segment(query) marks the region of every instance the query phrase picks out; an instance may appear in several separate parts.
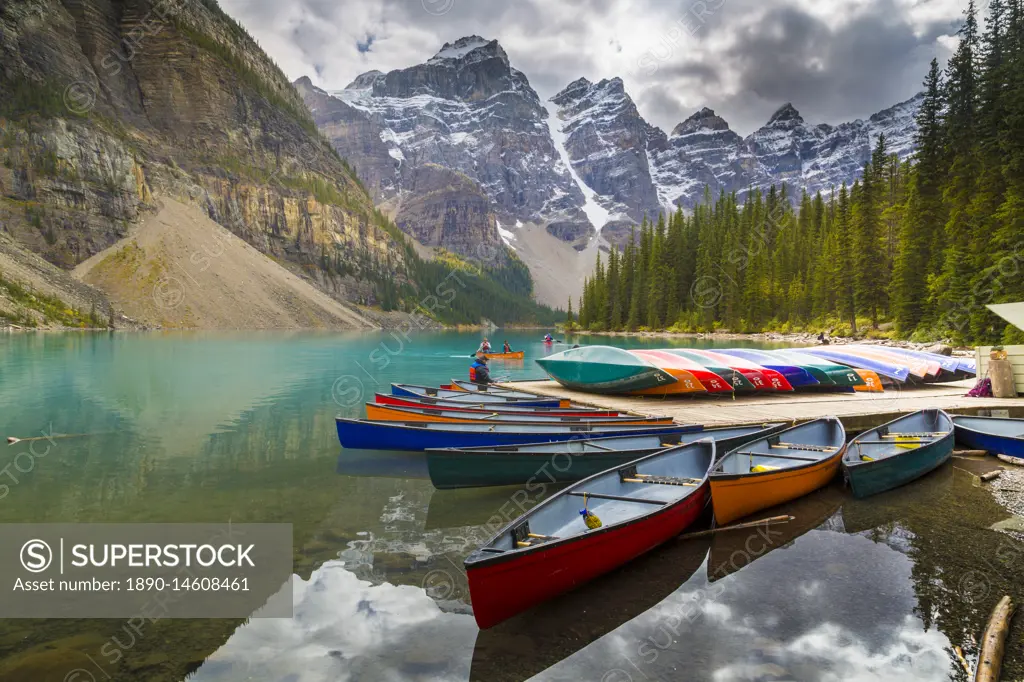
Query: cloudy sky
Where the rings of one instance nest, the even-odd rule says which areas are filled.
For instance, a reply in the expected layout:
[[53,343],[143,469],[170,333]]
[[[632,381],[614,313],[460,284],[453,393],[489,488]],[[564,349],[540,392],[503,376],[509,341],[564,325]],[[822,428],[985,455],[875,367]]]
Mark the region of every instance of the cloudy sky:
[[790,100],[808,122],[838,122],[866,116],[915,94],[934,55],[944,64],[956,42],[954,35],[968,0],[511,0],[221,0],[222,7],[244,25],[293,80],[307,74],[321,87],[340,90],[362,71],[399,69],[427,60],[445,43],[471,33],[500,40],[515,67],[524,72],[544,100],[581,75],[593,80],[621,76],[645,119],[668,130],[701,106],[710,106],[743,135],[762,124],[782,104]]

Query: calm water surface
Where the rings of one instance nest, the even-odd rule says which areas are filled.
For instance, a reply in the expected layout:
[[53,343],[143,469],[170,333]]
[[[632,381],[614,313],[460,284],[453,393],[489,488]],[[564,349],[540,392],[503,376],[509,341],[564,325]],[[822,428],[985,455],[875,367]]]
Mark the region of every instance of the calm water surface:
[[[434,491],[420,454],[341,450],[332,418],[363,415],[361,402],[393,381],[432,384],[464,376],[480,334],[439,333],[400,339],[387,334],[9,334],[0,338],[0,435],[26,437],[49,431],[92,436],[62,440],[0,499],[0,522],[286,522],[294,524],[294,618],[290,620],[162,620],[131,636],[121,620],[0,620],[0,680],[11,682],[161,681],[165,680],[329,682],[348,680],[592,680],[606,682],[653,680],[966,680],[951,647],[960,645],[971,658],[991,607],[1002,593],[1023,599],[1020,581],[1024,544],[988,528],[1009,516],[969,472],[948,466],[909,488],[857,502],[836,485],[779,510],[797,520],[769,531],[676,542],[574,593],[482,633],[473,622],[461,561],[511,509],[511,489]],[[492,374],[524,379],[544,376],[530,358],[544,354],[539,332],[497,333],[490,338],[527,351],[527,362],[495,367]],[[1012,629],[1003,679],[1024,679],[1020,624]],[[616,345],[663,347],[670,342],[614,339]],[[11,462],[24,445],[0,449],[0,466]],[[118,660],[100,652],[115,637]]]

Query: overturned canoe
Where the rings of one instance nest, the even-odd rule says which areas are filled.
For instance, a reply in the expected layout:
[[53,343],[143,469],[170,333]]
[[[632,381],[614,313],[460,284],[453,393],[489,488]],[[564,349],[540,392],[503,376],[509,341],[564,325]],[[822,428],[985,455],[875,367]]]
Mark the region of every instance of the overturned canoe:
[[712,350],[704,349],[692,349],[691,352],[707,357],[711,361],[724,363],[729,367],[742,373],[759,391],[793,391],[793,387],[780,372],[773,370],[741,357],[725,355]]
[[342,446],[348,448],[421,451],[432,448],[490,446],[553,442],[615,436],[644,435],[663,435],[703,430],[701,425],[595,425],[586,423],[570,424],[539,424],[525,427],[521,424],[467,424],[412,422],[406,423],[370,421],[337,417],[336,422],[339,439]]
[[467,412],[439,410],[428,407],[405,407],[372,403],[366,403],[367,418],[374,421],[418,422],[443,423],[501,423],[534,424],[546,423],[557,424],[591,423],[600,424],[671,424],[673,420],[669,417],[651,417],[639,415],[630,415],[610,417],[600,416],[581,416],[549,415],[521,412],[506,413],[499,409],[483,412]]
[[888,361],[843,352],[842,346],[830,347],[800,348],[799,352],[809,354],[855,368],[860,368],[870,370],[880,375],[901,383],[906,382],[910,376],[910,371],[904,366],[894,364]]
[[833,416],[808,422],[738,448],[730,452],[717,462],[711,473],[712,497],[716,521],[723,525],[772,506],[798,498],[825,485],[834,478],[840,467],[840,461],[845,450],[845,432],[840,421]]
[[[820,385],[821,381],[809,372],[807,368],[794,364],[785,362],[779,357],[765,351],[750,349],[724,349],[717,351],[721,354],[744,359],[756,363],[761,366],[779,373],[786,379],[791,386],[795,388]],[[831,385],[834,383],[825,376],[825,383]]]
[[607,346],[588,346],[569,350],[543,358],[537,359],[537,363],[557,382],[569,388],[585,391],[611,394],[633,392],[673,383],[677,380],[670,374],[647,361],[619,348]]
[[951,459],[954,441],[953,423],[945,412],[935,409],[926,409],[903,417],[861,434],[850,442],[843,459],[844,476],[856,497],[866,497],[901,486],[925,475]]
[[696,353],[689,349],[672,349],[663,349],[664,352],[686,358],[694,362],[717,375],[728,382],[734,391],[741,392],[752,392],[757,390],[753,383],[742,373],[731,367],[727,363],[714,361],[708,357]]
[[955,426],[955,441],[970,448],[982,450],[1015,458],[1024,458],[1024,419],[959,416],[952,416],[952,421]]
[[630,392],[635,395],[667,395],[705,391],[711,393],[732,392],[732,385],[720,376],[712,372],[694,360],[664,351],[631,349],[629,352],[671,374],[676,379],[676,383],[638,391]]
[[511,485],[541,486],[550,483],[572,482],[674,446],[708,438],[715,441],[717,450],[722,452],[782,430],[786,426],[783,422],[757,425],[709,429],[697,432],[656,436],[630,436],[566,442],[494,447],[427,449],[427,465],[432,484],[439,489]]
[[798,365],[804,368],[818,379],[820,383],[825,384],[830,382],[838,387],[853,388],[864,385],[864,379],[855,369],[809,354],[802,353],[797,350],[771,350],[770,354],[781,359]]
[[[580,481],[555,495],[507,525],[464,560],[474,614],[478,626],[485,629],[531,607],[581,585],[628,562],[679,534],[700,517],[708,501],[708,470],[715,458],[714,442],[703,440],[660,452]],[[587,524],[582,509],[600,521]]]

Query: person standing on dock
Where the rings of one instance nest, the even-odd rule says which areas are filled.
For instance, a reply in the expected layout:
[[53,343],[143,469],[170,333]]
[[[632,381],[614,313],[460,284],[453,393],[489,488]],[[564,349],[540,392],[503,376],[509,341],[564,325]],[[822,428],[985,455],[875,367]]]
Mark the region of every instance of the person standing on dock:
[[469,377],[471,382],[482,385],[485,385],[493,383],[490,376],[486,356],[483,352],[478,352],[474,361],[469,368]]

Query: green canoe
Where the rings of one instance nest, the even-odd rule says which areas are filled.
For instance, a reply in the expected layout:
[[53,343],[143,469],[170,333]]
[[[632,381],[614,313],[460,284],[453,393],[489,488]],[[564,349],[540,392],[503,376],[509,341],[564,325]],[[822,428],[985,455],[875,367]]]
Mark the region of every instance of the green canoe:
[[569,350],[536,360],[553,380],[568,388],[591,392],[612,394],[643,390],[676,382],[672,375],[622,349],[606,346],[588,346]]

